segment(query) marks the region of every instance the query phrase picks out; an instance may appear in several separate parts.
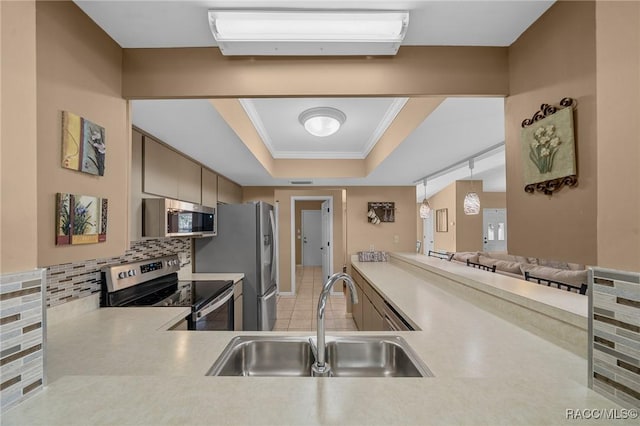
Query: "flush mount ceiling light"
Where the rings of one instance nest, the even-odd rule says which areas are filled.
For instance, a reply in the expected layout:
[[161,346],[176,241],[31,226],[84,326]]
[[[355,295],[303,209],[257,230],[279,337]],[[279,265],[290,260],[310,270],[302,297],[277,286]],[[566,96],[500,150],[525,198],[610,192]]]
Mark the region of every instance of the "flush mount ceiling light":
[[409,17],[408,11],[374,11],[370,10],[348,11],[303,10],[208,10],[208,16],[211,30],[223,55],[304,55],[308,56],[325,55],[395,55],[406,33]]
[[[468,192],[464,198],[463,209],[465,215],[475,215],[479,214],[480,210],[480,200],[478,194],[475,192]],[[471,177],[471,181],[473,179],[473,175],[474,159],[469,159],[469,165]]]
[[329,136],[338,131],[340,127],[346,120],[346,115],[341,111],[337,109],[329,107],[317,107],[306,110],[299,115],[299,121],[310,134],[319,137],[324,137]]

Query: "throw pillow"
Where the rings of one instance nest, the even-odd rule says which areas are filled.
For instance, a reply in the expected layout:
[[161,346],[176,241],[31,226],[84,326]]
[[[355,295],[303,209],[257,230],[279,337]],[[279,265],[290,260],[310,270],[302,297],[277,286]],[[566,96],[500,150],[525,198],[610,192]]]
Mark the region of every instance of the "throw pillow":
[[479,258],[478,263],[489,266],[495,265],[497,270],[510,273],[517,274],[521,274],[520,265],[519,263],[496,259],[480,255]]
[[476,252],[456,252],[453,256],[453,260],[456,260],[460,262],[466,263],[467,259],[471,262],[476,263],[478,262],[478,253]]
[[553,280],[579,287],[583,284],[586,284],[588,276],[587,270],[577,271],[557,269],[544,266],[528,265],[522,264],[521,269],[522,273],[527,272],[534,277]]

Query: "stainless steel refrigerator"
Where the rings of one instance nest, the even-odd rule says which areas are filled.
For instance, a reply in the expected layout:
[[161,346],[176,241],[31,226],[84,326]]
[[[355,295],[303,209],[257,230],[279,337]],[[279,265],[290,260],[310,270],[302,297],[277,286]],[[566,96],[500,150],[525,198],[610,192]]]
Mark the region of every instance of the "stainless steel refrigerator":
[[276,318],[276,294],[277,290],[275,268],[277,257],[274,246],[275,224],[273,206],[264,202],[250,203],[218,206],[218,224],[217,236],[209,238],[198,238],[194,240],[195,272],[230,272],[234,273],[241,272],[245,274],[243,290],[243,330],[269,331],[273,329]]

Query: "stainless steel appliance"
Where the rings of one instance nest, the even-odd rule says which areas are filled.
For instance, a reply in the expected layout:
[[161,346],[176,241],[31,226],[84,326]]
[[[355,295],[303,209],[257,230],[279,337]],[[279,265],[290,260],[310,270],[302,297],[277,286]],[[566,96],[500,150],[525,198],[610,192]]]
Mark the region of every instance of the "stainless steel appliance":
[[215,238],[194,240],[195,272],[244,272],[243,323],[243,330],[272,330],[276,320],[276,301],[277,289],[275,271],[277,257],[274,246],[275,224],[273,206],[262,202],[218,206],[218,233]]
[[234,330],[234,290],[233,281],[211,280],[179,281],[176,272],[181,268],[177,254],[153,259],[106,266],[101,270],[102,280],[101,307],[139,307],[143,306],[168,307],[191,307],[191,313],[172,329],[205,330]]
[[165,198],[147,198],[143,200],[143,236],[148,237],[163,237],[186,236],[202,237],[215,236],[217,227],[216,208]]

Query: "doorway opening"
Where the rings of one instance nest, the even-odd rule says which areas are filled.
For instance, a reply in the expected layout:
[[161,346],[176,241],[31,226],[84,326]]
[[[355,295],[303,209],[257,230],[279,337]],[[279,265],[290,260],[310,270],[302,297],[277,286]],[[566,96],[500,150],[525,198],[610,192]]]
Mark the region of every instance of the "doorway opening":
[[[326,281],[333,271],[333,196],[291,196],[291,292],[294,296],[297,292],[296,277],[296,266],[306,266],[321,267],[322,282]],[[332,290],[332,294],[342,294],[337,292]],[[302,225],[306,220],[306,226]]]
[[483,251],[490,252],[496,251],[503,252],[507,252],[507,233],[506,212],[505,208],[497,209],[483,208]]

